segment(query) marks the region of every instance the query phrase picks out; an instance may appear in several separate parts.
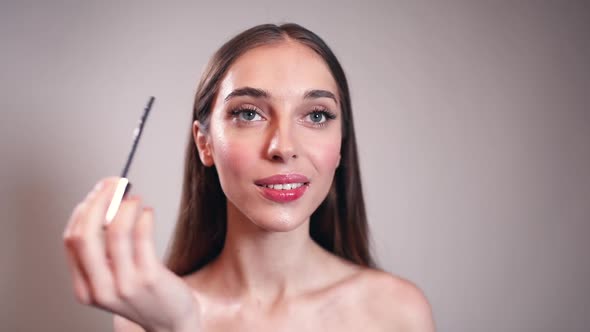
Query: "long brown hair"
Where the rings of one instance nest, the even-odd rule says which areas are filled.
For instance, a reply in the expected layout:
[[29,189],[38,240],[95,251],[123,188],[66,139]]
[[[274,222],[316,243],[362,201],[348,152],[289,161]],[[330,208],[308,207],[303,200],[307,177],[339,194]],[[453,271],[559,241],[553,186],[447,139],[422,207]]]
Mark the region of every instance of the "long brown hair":
[[192,133],[192,122],[198,120],[203,126],[203,130],[207,130],[214,99],[219,89],[220,81],[234,61],[248,50],[264,45],[282,42],[291,39],[309,47],[322,57],[329,68],[337,84],[341,101],[342,127],[341,162],[335,173],[332,185],[327,196],[310,218],[310,235],[314,241],[332,253],[361,266],[375,267],[375,263],[370,253],[368,227],[362,190],[348,84],[343,70],[334,54],[322,39],[314,33],[296,24],[290,23],[281,25],[265,24],[256,26],[242,32],[224,44],[212,57],[202,77],[197,89],[185,159],[183,188],[178,219],[165,262],[166,266],[175,273],[181,276],[189,274],[201,268],[219,255],[224,245],[227,224],[226,199],[221,187],[215,166],[206,167],[201,163]]

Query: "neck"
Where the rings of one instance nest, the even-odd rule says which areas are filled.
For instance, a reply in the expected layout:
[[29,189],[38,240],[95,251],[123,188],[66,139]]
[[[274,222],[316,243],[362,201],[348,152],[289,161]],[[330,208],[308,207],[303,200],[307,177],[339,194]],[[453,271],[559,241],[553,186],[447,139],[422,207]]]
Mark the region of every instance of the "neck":
[[249,220],[228,201],[227,230],[224,248],[213,264],[214,273],[223,285],[228,295],[238,298],[252,298],[259,302],[272,303],[301,292],[313,282],[319,282],[320,276],[311,274],[319,271],[322,264],[322,257],[323,249],[312,240],[309,234],[309,218],[296,229],[286,232],[275,232],[262,229]]

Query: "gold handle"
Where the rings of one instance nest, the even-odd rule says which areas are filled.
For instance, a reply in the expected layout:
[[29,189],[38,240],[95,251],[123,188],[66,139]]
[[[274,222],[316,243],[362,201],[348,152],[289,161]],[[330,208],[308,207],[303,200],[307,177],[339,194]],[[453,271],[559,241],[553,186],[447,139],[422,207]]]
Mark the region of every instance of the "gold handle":
[[106,221],[103,225],[103,228],[107,226],[111,223],[115,216],[120,206],[122,200],[127,191],[130,186],[128,178],[120,178],[117,184],[117,186],[112,199],[108,208],[106,215]]

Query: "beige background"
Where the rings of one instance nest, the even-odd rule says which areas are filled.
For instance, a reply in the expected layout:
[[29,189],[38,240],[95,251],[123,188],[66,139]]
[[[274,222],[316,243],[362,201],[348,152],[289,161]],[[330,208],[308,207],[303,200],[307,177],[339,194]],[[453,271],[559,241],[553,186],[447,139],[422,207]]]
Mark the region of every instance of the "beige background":
[[246,27],[261,23],[296,21],[323,36],[342,62],[350,80],[365,192],[377,257],[385,269],[415,281],[430,298],[439,331],[587,331],[590,324],[590,113],[590,5],[572,1],[407,1],[360,3],[267,0],[230,3],[221,1],[151,4],[127,1],[2,1],[0,8],[0,177],[0,267],[0,331],[110,331],[110,314],[76,303],[62,250],[61,235],[70,211],[100,177],[119,174],[131,142],[131,134],[149,94],[158,98],[149,120],[130,175],[136,189],[157,211],[157,248],[162,256],[170,237],[180,193],[182,162],[196,82],[209,56],[223,42]]

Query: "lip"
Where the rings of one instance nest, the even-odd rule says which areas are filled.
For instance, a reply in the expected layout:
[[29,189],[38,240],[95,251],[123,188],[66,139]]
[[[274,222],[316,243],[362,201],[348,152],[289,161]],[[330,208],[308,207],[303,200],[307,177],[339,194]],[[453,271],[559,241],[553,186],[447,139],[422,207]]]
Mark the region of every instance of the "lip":
[[309,180],[306,176],[299,174],[293,173],[291,174],[279,174],[271,176],[266,178],[260,179],[255,181],[255,184],[259,186],[268,185],[292,183],[301,183],[308,184]]
[[[281,174],[254,181],[257,187],[265,198],[278,203],[285,203],[295,201],[304,195],[309,185],[309,179],[301,174]],[[286,183],[304,183],[300,187],[288,190],[279,190],[266,187],[264,185],[284,184]]]

